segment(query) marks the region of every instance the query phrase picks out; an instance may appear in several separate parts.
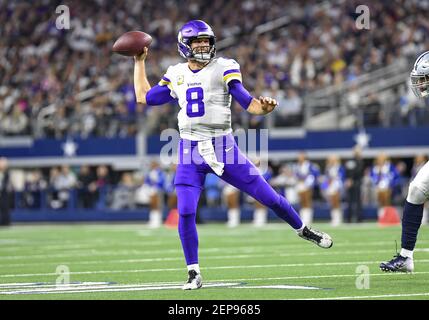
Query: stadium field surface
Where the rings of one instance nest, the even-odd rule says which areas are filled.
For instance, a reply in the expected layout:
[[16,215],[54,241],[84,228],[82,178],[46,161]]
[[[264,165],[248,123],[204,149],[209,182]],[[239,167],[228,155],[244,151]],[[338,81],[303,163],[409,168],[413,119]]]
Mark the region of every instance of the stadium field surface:
[[36,225],[20,224],[0,229],[0,300],[19,299],[41,299],[45,300],[76,299],[211,300],[267,300],[300,299],[429,299],[429,226],[421,226],[414,256],[416,271],[412,274],[394,274],[381,272],[378,267],[380,262],[392,258],[395,253],[395,239],[400,250],[400,226],[380,227],[374,223],[347,225],[335,228],[326,223],[316,223],[314,227],[329,233],[335,239],[332,249],[322,249],[298,237],[288,225],[281,223],[271,223],[262,228],[255,228],[248,223],[231,230],[222,224],[198,224],[200,243],[200,263],[203,279],[203,289],[184,292],[181,288],[187,277],[186,268],[177,229],[149,229],[143,224],[54,224]]

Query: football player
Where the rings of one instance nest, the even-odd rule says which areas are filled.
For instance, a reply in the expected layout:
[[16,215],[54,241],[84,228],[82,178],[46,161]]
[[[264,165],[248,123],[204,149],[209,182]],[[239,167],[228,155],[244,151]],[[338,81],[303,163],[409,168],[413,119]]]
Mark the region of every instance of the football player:
[[[429,162],[427,162],[418,172],[410,184],[403,211],[402,226],[401,249],[400,253],[394,256],[392,260],[380,263],[380,270],[390,272],[410,272],[414,271],[413,252],[416,244],[417,236],[422,220],[424,207],[424,203],[429,199]],[[416,96],[420,98],[429,98],[429,50],[419,56],[415,63],[410,75],[411,81],[411,87]]]
[[243,86],[239,63],[232,59],[216,58],[216,38],[210,26],[201,20],[192,20],[183,25],[178,34],[178,52],[188,62],[177,64],[168,68],[158,85],[151,87],[146,77],[145,64],[147,49],[140,55],[135,57],[134,79],[137,101],[149,105],[161,105],[175,100],[179,103],[178,123],[180,134],[178,153],[179,159],[175,179],[175,184],[178,200],[179,221],[178,230],[188,270],[188,280],[182,289],[198,289],[203,285],[199,266],[198,251],[198,237],[195,220],[198,202],[203,187],[206,174],[215,173],[226,182],[250,195],[258,201],[270,208],[282,219],[292,226],[299,236],[314,243],[323,248],[330,248],[333,242],[329,235],[310,228],[304,225],[294,208],[267,183],[255,167],[238,148],[231,132],[231,95],[248,112],[255,115],[264,115],[270,113],[277,105],[277,101],[269,97],[253,98]]
[[[411,179],[414,179],[417,175],[421,168],[428,162],[428,158],[426,155],[420,154],[415,157],[412,169],[411,170]],[[427,224],[428,222],[428,212],[427,208],[429,203],[427,201],[424,206],[423,213],[422,224]]]

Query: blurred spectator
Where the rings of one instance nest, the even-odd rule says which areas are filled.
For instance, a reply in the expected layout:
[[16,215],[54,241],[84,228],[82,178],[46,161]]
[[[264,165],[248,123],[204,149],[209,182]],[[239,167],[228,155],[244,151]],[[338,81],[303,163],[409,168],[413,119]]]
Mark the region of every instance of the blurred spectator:
[[365,170],[361,147],[355,146],[353,150],[353,157],[345,162],[346,176],[345,185],[347,196],[347,201],[346,218],[347,222],[360,222],[363,220],[362,213],[362,197],[363,179],[365,175],[363,170]]
[[271,183],[272,186],[278,189],[283,189],[282,193],[286,198],[292,205],[299,203],[298,193],[296,189],[297,179],[292,168],[289,164],[284,164],[280,169],[279,175],[272,178]]
[[376,190],[377,197],[378,203],[378,217],[381,217],[387,207],[391,205],[392,190],[394,185],[397,183],[398,173],[394,165],[391,163],[389,158],[383,153],[380,153],[374,161],[374,164],[371,170],[371,176],[372,182]]
[[364,171],[364,175],[362,179],[361,198],[362,196],[362,206],[366,206],[377,207],[377,196],[376,189],[373,183],[371,176],[371,171],[372,167],[365,167]]
[[47,181],[44,178],[40,170],[35,169],[29,172],[26,176],[25,186],[23,194],[23,204],[25,208],[37,209],[41,208],[42,202],[42,192],[45,191],[48,185]]
[[[96,175],[95,182],[91,183],[91,190],[95,189],[97,195],[96,208],[99,209],[104,209],[110,200],[110,188],[112,184],[112,181],[110,176],[108,167],[104,165],[99,165],[96,170]],[[95,183],[95,188],[93,186]]]
[[298,94],[297,90],[288,87],[286,97],[278,101],[280,106],[274,110],[276,111],[275,125],[280,127],[287,126],[301,126],[303,118],[302,103],[303,105],[302,98]]
[[396,180],[392,187],[392,204],[395,206],[402,206],[403,204],[403,200],[406,198],[408,190],[407,189],[408,183],[409,183],[406,171],[407,171],[407,166],[405,162],[403,161],[399,161],[395,166],[396,171],[398,175]]
[[163,192],[165,180],[165,175],[158,162],[152,160],[150,170],[145,179],[146,183],[151,187],[150,196],[150,209],[148,226],[151,228],[159,228],[162,224],[163,217],[162,216],[162,212],[163,200],[164,196]]
[[86,209],[93,208],[97,196],[96,193],[97,188],[94,177],[91,172],[89,165],[81,165],[79,173],[77,179],[77,191],[79,201],[78,206]]
[[28,134],[27,128],[29,123],[28,117],[21,109],[19,105],[14,105],[12,112],[8,115],[4,115],[1,121],[1,127],[4,134],[8,136],[19,135],[24,135]]
[[77,180],[75,175],[70,169],[69,165],[63,165],[60,170],[54,167],[51,171],[50,184],[53,191],[52,194],[52,198],[50,204],[53,209],[60,209],[64,208],[68,206],[71,195],[72,190],[76,187]]
[[56,187],[56,182],[58,178],[59,174],[59,171],[57,167],[53,167],[50,169],[49,178],[49,182],[48,184],[50,192],[49,195],[49,206],[53,209],[58,209],[62,208],[62,203],[59,199],[59,191]]
[[381,114],[382,106],[377,97],[376,94],[372,93],[368,96],[368,100],[364,107],[363,105],[364,110],[363,117],[364,115],[363,121],[363,125],[366,127],[372,127],[381,125]]
[[152,189],[149,185],[145,183],[145,181],[144,176],[139,176],[135,194],[135,201],[137,208],[149,208],[150,204],[150,196]]
[[331,210],[331,225],[336,227],[343,223],[343,211],[341,205],[341,200],[343,195],[345,175],[345,170],[341,163],[341,161],[338,156],[332,155],[327,158],[326,163],[324,175],[321,178],[321,187],[322,193],[325,197],[330,206]]
[[11,224],[10,209],[10,196],[12,189],[11,183],[10,183],[8,167],[8,163],[6,158],[2,157],[0,160],[0,226],[7,226]]
[[297,182],[296,187],[299,198],[300,206],[300,214],[301,218],[306,225],[310,225],[313,220],[313,191],[316,185],[319,174],[319,170],[317,166],[308,160],[307,156],[305,152],[300,152],[298,156],[298,162],[294,165],[293,169]]
[[119,183],[116,187],[113,192],[113,196],[111,208],[114,210],[127,209],[135,209],[134,197],[134,193],[135,189],[133,179],[131,173],[126,172],[122,174],[121,179]]

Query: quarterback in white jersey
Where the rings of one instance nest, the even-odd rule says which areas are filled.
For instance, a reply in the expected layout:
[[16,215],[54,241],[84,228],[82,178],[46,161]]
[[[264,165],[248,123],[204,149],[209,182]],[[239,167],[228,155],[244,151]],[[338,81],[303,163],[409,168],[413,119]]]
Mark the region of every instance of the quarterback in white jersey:
[[[391,272],[410,272],[414,271],[413,253],[417,239],[418,231],[422,222],[424,206],[424,203],[429,200],[429,162],[427,162],[418,172],[410,184],[403,211],[402,225],[401,252],[396,255],[392,260],[380,264],[381,270]],[[410,74],[411,84],[411,88],[417,97],[427,99],[429,96],[429,50],[419,56],[416,61]]]
[[178,230],[188,270],[188,279],[183,288],[189,290],[198,289],[203,285],[199,266],[198,247],[198,237],[195,220],[199,197],[204,185],[205,176],[209,173],[215,173],[227,183],[248,194],[265,206],[270,208],[293,228],[301,238],[310,241],[323,248],[330,248],[333,242],[329,235],[306,227],[293,207],[267,183],[255,166],[239,149],[231,133],[231,99],[233,98],[249,113],[259,115],[269,114],[277,105],[276,100],[269,97],[254,98],[243,86],[239,64],[235,60],[216,57],[215,36],[210,26],[201,20],[188,21],[178,32],[178,52],[188,61],[170,67],[158,84],[152,88],[147,80],[144,63],[148,50],[135,58],[134,81],[137,101],[149,105],[160,105],[176,100],[180,108],[178,119],[181,139],[178,148],[178,162],[174,183],[177,195],[179,217]]
[[189,68],[188,63],[182,63],[169,67],[164,77],[158,84],[169,86],[171,96],[177,99],[181,109],[178,115],[178,123],[181,138],[199,141],[231,133],[231,97],[229,90],[228,83],[233,80],[237,80],[242,82],[239,64],[234,59],[214,58],[202,70],[195,72]]

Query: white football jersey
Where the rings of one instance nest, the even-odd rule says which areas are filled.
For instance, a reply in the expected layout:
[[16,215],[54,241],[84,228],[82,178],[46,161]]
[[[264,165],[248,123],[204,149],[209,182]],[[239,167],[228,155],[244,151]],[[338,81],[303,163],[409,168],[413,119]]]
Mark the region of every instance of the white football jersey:
[[214,59],[202,69],[197,72],[190,70],[187,63],[180,63],[169,67],[165,75],[159,83],[159,85],[169,87],[171,96],[177,99],[181,110],[178,115],[178,124],[181,138],[197,141],[200,141],[231,133],[231,96],[228,91],[228,83],[234,79],[242,81],[239,64],[234,59],[227,59],[219,57]]

